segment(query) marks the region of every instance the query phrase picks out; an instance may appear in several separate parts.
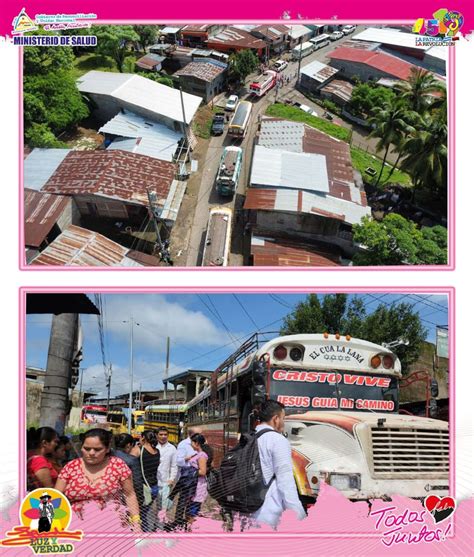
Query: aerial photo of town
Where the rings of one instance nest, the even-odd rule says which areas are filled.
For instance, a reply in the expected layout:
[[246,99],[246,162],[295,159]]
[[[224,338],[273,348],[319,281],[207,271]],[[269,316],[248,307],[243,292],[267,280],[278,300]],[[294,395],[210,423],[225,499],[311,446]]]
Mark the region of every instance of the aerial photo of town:
[[417,45],[411,27],[297,24],[283,21],[273,25],[172,25],[96,26],[83,32],[97,36],[96,47],[24,47],[24,259],[29,266],[146,267],[311,267],[441,265],[448,264],[447,213],[448,204],[446,60],[449,48]]

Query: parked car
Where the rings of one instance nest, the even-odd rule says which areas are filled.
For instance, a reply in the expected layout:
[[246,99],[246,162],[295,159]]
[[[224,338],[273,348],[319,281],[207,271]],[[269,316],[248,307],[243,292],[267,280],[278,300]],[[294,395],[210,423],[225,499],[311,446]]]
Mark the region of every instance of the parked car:
[[310,107],[306,105],[303,104],[299,104],[298,108],[309,114],[314,116],[318,116],[317,112]]
[[211,131],[212,135],[221,135],[224,133],[225,119],[225,115],[222,113],[216,113],[213,118],[211,127]]
[[234,111],[235,110],[239,100],[239,97],[236,95],[230,95],[225,106],[225,110],[232,111]]
[[339,31],[334,31],[334,32],[330,34],[329,39],[332,41],[338,40],[344,36],[343,32]]
[[346,35],[353,33],[355,31],[356,27],[355,25],[347,25],[343,27],[342,32],[345,36]]
[[280,72],[284,70],[288,65],[288,62],[283,60],[277,60],[273,65],[273,69],[278,72]]

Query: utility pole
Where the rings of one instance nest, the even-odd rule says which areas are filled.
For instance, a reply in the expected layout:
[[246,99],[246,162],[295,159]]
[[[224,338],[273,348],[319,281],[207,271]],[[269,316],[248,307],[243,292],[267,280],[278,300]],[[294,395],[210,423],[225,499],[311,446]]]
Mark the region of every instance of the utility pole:
[[111,382],[112,372],[112,364],[109,364],[109,368],[108,369],[106,378],[107,394],[107,412],[109,411],[110,401]]
[[40,408],[40,427],[47,426],[54,428],[59,435],[63,435],[67,416],[72,361],[74,356],[76,332],[78,325],[78,314],[74,313],[53,315],[48,353],[46,373]]
[[133,326],[134,324],[133,319],[133,315],[131,315],[130,320],[130,372],[129,370],[130,379],[129,405],[128,430],[128,433],[131,434],[132,410],[133,388]]
[[167,384],[169,368],[170,345],[170,337],[167,337],[167,341],[166,360],[166,366],[163,380],[164,386],[164,398],[167,399]]
[[297,77],[296,86],[298,86],[300,81],[300,73],[302,57],[302,53],[303,37],[301,37],[300,40],[300,54],[298,58],[298,64]]

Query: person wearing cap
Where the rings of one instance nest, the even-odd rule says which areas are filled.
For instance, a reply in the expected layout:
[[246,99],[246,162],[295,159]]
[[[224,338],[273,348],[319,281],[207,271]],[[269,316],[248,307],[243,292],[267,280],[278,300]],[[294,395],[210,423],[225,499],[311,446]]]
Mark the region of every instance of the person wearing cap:
[[38,532],[49,532],[51,529],[52,523],[54,516],[54,508],[51,502],[51,496],[45,491],[40,497],[39,511],[40,515],[38,526]]

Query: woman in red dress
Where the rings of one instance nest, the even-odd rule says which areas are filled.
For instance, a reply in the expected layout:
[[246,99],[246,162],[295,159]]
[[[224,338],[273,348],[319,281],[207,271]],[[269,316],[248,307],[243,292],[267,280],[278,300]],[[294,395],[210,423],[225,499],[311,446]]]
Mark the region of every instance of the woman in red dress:
[[28,445],[27,462],[27,474],[28,490],[44,487],[53,487],[58,477],[58,473],[51,464],[49,458],[56,448],[59,441],[59,437],[56,431],[50,427],[43,427],[36,429],[32,429],[28,431],[27,441]]
[[140,532],[140,518],[138,504],[132,482],[131,471],[124,461],[110,454],[110,448],[112,436],[109,431],[97,428],[89,430],[82,436],[81,457],[70,462],[64,466],[59,475],[55,488],[64,493],[70,502],[73,509],[81,519],[85,519],[86,511],[95,530],[113,530],[117,528],[116,521],[110,513],[98,513],[99,509],[104,510],[108,503],[114,504],[114,509],[120,520],[121,527],[128,521],[133,531]]

